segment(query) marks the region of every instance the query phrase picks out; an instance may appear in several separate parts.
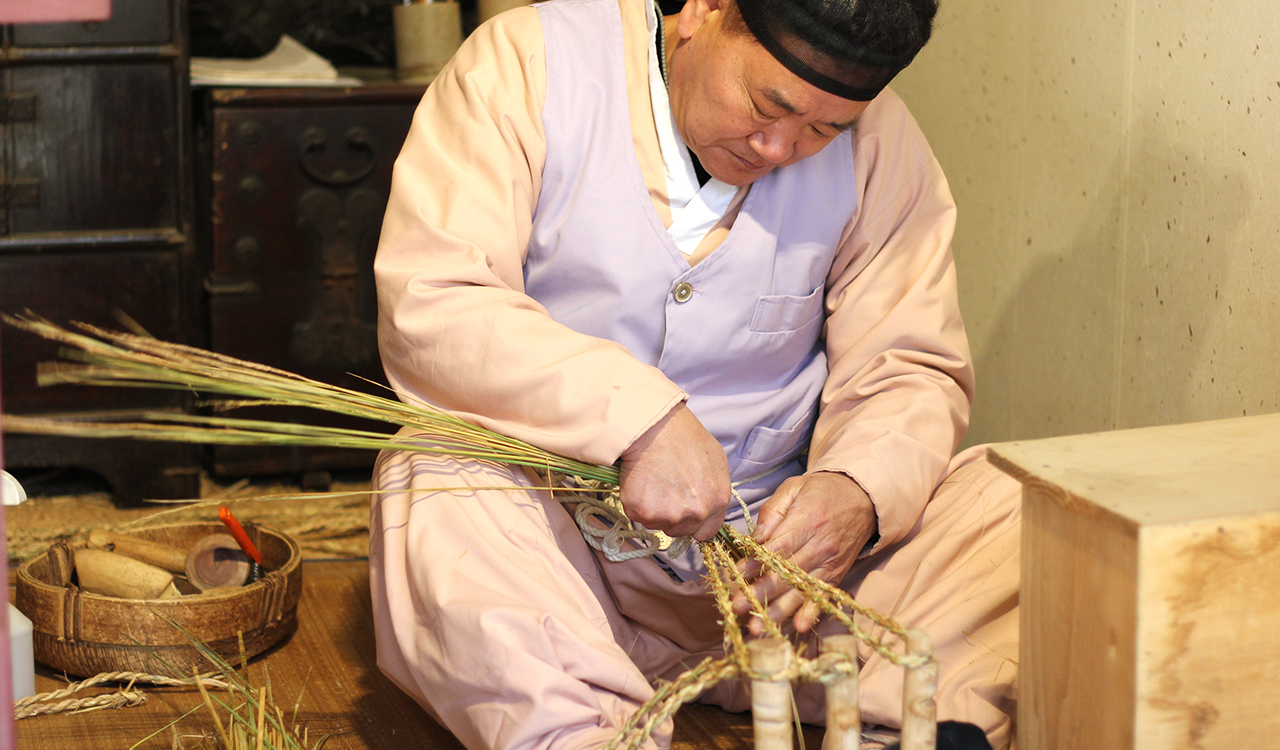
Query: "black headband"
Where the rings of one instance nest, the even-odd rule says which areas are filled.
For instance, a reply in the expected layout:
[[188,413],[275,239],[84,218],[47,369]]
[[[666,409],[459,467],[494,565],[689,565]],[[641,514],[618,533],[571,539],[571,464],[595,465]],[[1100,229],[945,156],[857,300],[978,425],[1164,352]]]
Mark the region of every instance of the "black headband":
[[892,56],[868,50],[858,41],[843,35],[821,16],[829,0],[737,0],[738,10],[751,33],[776,60],[801,79],[822,90],[853,101],[871,101],[903,69],[914,59],[915,54]]

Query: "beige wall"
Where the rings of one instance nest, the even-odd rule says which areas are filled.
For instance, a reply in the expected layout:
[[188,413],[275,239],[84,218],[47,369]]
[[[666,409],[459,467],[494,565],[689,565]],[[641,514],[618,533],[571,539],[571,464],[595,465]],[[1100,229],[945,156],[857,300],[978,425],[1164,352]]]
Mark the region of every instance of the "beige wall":
[[963,305],[978,373],[979,394],[968,444],[1280,411],[1280,19],[1274,0],[1087,0],[1039,3],[1013,0],[944,0],[934,41],[895,85],[921,123],[948,175],[961,212],[955,245]]

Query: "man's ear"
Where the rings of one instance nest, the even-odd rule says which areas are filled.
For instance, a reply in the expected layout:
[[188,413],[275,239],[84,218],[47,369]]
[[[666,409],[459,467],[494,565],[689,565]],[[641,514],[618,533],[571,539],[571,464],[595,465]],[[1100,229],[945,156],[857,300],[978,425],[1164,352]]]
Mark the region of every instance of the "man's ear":
[[677,31],[681,39],[689,39],[706,21],[709,14],[722,8],[726,0],[687,0],[679,13],[677,24]]

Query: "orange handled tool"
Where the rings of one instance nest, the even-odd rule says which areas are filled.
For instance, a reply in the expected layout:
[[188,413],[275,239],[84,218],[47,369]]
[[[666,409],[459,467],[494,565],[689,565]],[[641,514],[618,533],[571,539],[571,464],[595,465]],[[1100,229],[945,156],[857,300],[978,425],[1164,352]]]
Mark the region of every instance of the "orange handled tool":
[[242,550],[252,561],[249,582],[255,581],[261,577],[263,559],[259,551],[250,539],[241,525],[229,509],[222,505],[219,509],[219,517]]

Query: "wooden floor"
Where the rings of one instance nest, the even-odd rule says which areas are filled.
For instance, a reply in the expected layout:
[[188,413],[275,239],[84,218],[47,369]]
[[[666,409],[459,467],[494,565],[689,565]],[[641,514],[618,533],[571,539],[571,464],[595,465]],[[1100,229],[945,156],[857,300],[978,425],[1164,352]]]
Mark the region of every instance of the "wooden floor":
[[[288,714],[305,684],[297,717],[313,739],[328,734],[325,750],[354,750],[410,747],[426,750],[461,750],[462,745],[382,675],[376,667],[366,561],[318,561],[304,563],[304,588],[299,608],[299,628],[289,639],[250,663],[250,681],[256,686],[269,679],[277,704]],[[139,748],[199,747],[198,735],[212,731],[212,719],[204,708],[175,723],[182,715],[203,703],[194,689],[147,688],[148,703],[132,708],[34,717],[17,722],[18,747],[26,750],[119,750],[131,747],[153,734]],[[677,716],[674,747],[678,750],[744,750],[752,746],[750,717],[701,706],[685,706]],[[38,667],[36,690],[43,693],[65,686],[65,681]],[[822,729],[805,726],[805,747],[820,748]]]

